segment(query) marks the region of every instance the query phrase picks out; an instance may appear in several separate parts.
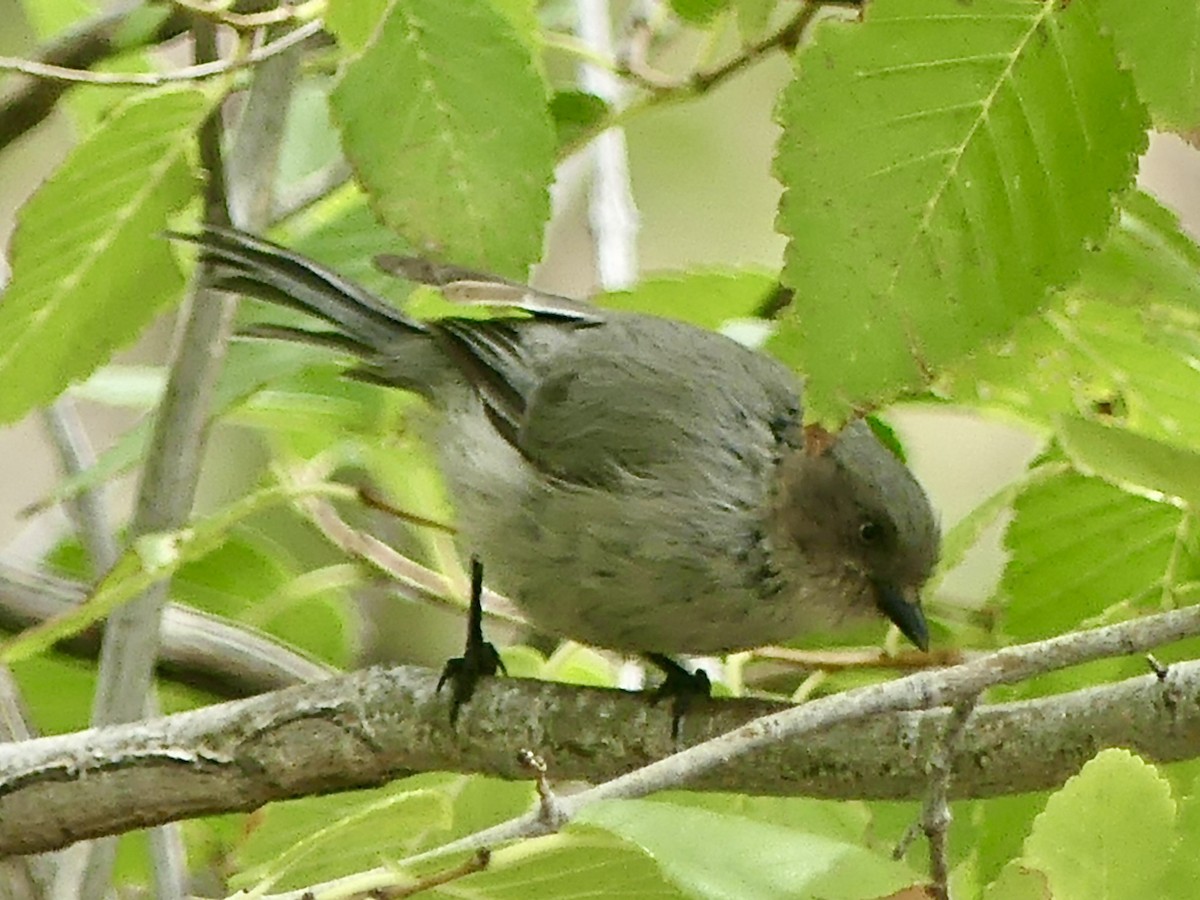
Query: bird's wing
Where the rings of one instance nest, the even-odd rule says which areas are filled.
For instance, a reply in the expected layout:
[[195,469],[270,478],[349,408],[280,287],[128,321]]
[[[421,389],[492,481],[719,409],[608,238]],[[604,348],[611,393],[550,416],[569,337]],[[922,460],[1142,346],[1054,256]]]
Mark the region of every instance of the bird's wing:
[[[540,472],[561,481],[596,487],[628,475],[652,475],[657,466],[676,459],[689,442],[683,438],[717,402],[709,379],[700,379],[686,366],[663,361],[659,347],[646,352],[635,346],[673,323],[644,318],[632,326],[625,319],[609,320],[601,327],[587,327],[593,323],[547,321],[537,318],[489,320],[443,319],[433,329],[446,354],[475,389],[496,430]],[[663,437],[661,441],[644,441],[647,430]]]
[[528,397],[518,448],[539,470],[561,480],[591,486],[627,485],[638,482],[668,486],[688,471],[735,471],[758,464],[738,456],[745,451],[751,454],[776,443],[775,422],[782,428],[799,417],[798,386],[786,370],[721,336],[683,323],[645,316],[614,316],[601,327],[577,330],[572,341],[543,367],[535,391]]

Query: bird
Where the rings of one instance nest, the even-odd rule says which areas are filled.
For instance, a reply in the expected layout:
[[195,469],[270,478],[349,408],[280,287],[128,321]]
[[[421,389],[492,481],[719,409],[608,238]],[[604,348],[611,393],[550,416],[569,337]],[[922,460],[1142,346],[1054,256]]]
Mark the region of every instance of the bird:
[[[939,527],[928,497],[909,469],[860,418],[833,434],[804,427],[804,380],[780,362],[720,334],[669,318],[603,308],[485,273],[410,256],[382,255],[375,265],[398,277],[439,287],[455,300],[509,306],[515,314],[420,321],[331,269],[269,240],[232,228],[207,226],[195,233],[169,235],[197,246],[211,286],[301,311],[314,327],[258,326],[252,336],[320,345],[353,359],[348,377],[425,396],[439,414],[431,442],[452,499],[460,548],[481,564],[490,586],[511,598],[538,631],[611,650],[645,655],[675,679],[674,656],[717,655],[842,630],[871,620],[890,621],[919,649],[928,649],[929,635],[919,596],[939,557]],[[467,679],[496,671],[495,649],[443,674]]]

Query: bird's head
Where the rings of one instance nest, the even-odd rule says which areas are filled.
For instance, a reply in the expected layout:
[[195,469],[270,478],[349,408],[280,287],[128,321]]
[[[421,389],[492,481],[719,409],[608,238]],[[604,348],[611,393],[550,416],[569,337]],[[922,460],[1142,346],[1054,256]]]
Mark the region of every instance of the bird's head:
[[929,636],[918,593],[937,563],[940,544],[938,523],[924,491],[901,460],[881,443],[867,424],[859,420],[823,442],[796,449],[780,462],[772,512],[772,545],[785,566],[789,557],[797,562],[806,578],[820,585],[820,601],[833,609],[825,611],[837,621],[858,619],[873,612],[886,616],[917,648],[928,649]]

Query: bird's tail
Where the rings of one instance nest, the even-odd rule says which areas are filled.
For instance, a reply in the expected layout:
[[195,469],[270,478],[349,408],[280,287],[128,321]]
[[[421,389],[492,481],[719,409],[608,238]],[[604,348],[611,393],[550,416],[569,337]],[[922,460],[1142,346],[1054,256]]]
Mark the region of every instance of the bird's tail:
[[301,329],[270,327],[251,332],[259,336],[291,339],[336,346],[363,356],[395,349],[398,336],[423,334],[425,326],[382,301],[357,284],[314,262],[271,242],[235,229],[208,226],[196,234],[169,233],[168,237],[198,245],[202,258],[210,267],[209,283],[218,288],[268,301],[312,315],[335,327],[335,333],[307,332]]

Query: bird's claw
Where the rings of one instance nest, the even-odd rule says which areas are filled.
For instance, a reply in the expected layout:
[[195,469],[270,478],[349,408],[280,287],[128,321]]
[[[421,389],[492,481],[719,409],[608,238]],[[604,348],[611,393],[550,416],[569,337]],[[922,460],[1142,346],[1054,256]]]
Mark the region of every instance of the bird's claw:
[[508,674],[499,653],[491,643],[485,641],[475,645],[468,644],[463,656],[447,660],[438,681],[436,690],[440,692],[443,686],[449,683],[452,690],[450,720],[452,724],[456,723],[460,708],[470,700],[478,683],[482,678],[494,675],[498,672]]
[[664,679],[651,695],[651,703],[656,703],[665,698],[670,698],[672,703],[671,738],[675,741],[679,741],[682,719],[692,709],[696,699],[707,700],[711,695],[711,682],[707,673],[702,668],[690,672],[673,659],[662,654],[648,653],[646,658],[664,673]]
[[472,579],[467,635],[463,656],[448,660],[444,666],[435,689],[439,693],[445,684],[450,683],[452,687],[450,722],[455,725],[461,707],[470,700],[479,681],[500,672],[507,675],[503,661],[495,646],[483,639],[482,626],[482,566],[478,559],[472,559],[471,571]]

